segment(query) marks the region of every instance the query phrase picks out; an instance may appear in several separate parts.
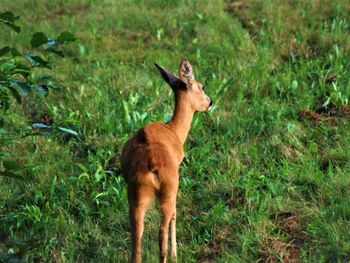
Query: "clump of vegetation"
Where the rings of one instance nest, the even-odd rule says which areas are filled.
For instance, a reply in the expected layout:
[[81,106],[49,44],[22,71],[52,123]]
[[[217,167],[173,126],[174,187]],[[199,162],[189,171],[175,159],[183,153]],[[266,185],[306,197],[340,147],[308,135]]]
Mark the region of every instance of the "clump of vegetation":
[[[61,57],[64,57],[61,47],[62,45],[75,40],[75,35],[66,31],[54,39],[50,39],[42,32],[37,32],[33,34],[30,42],[33,49],[42,48],[34,54],[30,52],[21,52],[15,47],[5,46],[0,49],[0,133],[0,149],[5,149],[0,155],[0,176],[10,178],[10,180],[30,180],[27,172],[34,168],[14,161],[11,152],[5,151],[11,149],[11,145],[27,137],[34,136],[48,136],[57,131],[64,132],[78,136],[78,133],[72,130],[52,124],[52,120],[48,120],[45,115],[38,116],[37,110],[34,104],[35,93],[47,96],[50,89],[59,89],[54,77],[41,68],[52,69],[52,60],[45,54],[52,53]],[[9,11],[0,13],[0,25],[7,25],[18,34],[22,30],[16,23],[19,18]],[[11,111],[16,102],[17,107],[22,104],[21,110],[27,122],[25,125],[15,120],[11,120]],[[19,255],[23,254],[24,250],[17,250],[11,249],[7,252],[1,252],[0,257],[0,261],[11,261]],[[8,235],[1,229],[0,236],[3,241],[8,241]]]
[[[0,119],[0,130],[2,137],[0,141],[0,148],[7,146],[13,143],[17,140],[28,136],[49,135],[56,130],[70,133],[74,135],[79,135],[74,131],[66,128],[53,125],[51,120],[46,116],[37,114],[33,99],[36,93],[47,96],[50,89],[58,89],[58,85],[55,81],[53,76],[48,74],[43,68],[48,69],[52,69],[52,59],[50,62],[47,53],[52,53],[61,57],[65,57],[60,47],[64,44],[75,40],[75,36],[71,33],[66,31],[60,34],[57,38],[50,39],[42,32],[37,32],[32,35],[30,44],[33,49],[37,49],[41,46],[41,50],[36,50],[37,55],[30,52],[21,52],[15,47],[5,46],[0,49],[0,108],[1,112]],[[25,170],[16,163],[7,159],[7,153],[0,154],[0,160],[3,168],[0,175],[17,178],[21,178],[21,173]],[[10,115],[7,114],[11,107],[14,106],[13,99],[18,104],[22,104],[22,110],[24,115],[31,126],[22,126],[15,122],[8,124]],[[9,11],[0,13],[0,25],[7,25],[17,33],[20,33],[21,29],[16,23],[19,18]],[[5,125],[9,126],[10,130],[6,129]]]
[[[350,201],[349,66],[350,48],[349,23],[350,1],[286,1],[278,4],[274,1],[140,1],[136,3],[126,0],[101,4],[88,1],[62,3],[57,1],[39,5],[28,1],[14,0],[6,4],[8,9],[19,15],[26,24],[26,32],[42,32],[58,37],[63,30],[76,31],[80,41],[74,46],[56,46],[67,56],[56,60],[53,68],[35,67],[27,57],[16,56],[11,59],[24,64],[32,70],[27,79],[32,94],[29,102],[23,101],[22,86],[12,86],[19,94],[18,101],[9,88],[3,93],[8,102],[6,111],[2,111],[2,131],[16,131],[19,137],[27,134],[51,132],[53,137],[29,136],[0,147],[2,158],[21,168],[17,173],[22,179],[0,176],[0,259],[32,261],[81,262],[127,262],[130,246],[125,183],[119,176],[117,159],[124,141],[140,127],[155,120],[168,120],[173,107],[171,94],[159,77],[153,65],[155,61],[167,67],[186,56],[193,64],[198,78],[204,82],[207,92],[215,104],[211,113],[195,116],[186,147],[186,156],[182,166],[178,202],[178,262],[345,262],[350,260]],[[144,262],[157,262],[158,247],[155,235],[159,225],[157,209],[152,209],[145,220]],[[33,36],[13,31],[8,39],[0,38],[0,47],[10,46],[0,59],[10,59],[16,51],[27,50]],[[41,44],[32,55],[47,62],[51,40],[40,34],[35,39]],[[38,77],[48,72],[61,82],[62,89],[43,98],[53,88]],[[58,127],[68,128],[78,133],[78,137],[71,133],[59,133]],[[19,82],[27,80],[21,73],[15,73]],[[0,35],[8,35],[8,30],[0,26]],[[2,140],[13,135],[1,133]],[[52,127],[34,126],[35,122]],[[36,115],[29,113],[35,108]]]

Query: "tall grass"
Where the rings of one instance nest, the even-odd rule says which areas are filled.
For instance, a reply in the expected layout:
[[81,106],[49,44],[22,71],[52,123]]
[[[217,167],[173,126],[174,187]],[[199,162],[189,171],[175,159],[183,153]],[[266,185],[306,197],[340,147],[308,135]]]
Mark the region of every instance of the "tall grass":
[[[21,16],[20,22],[30,30],[43,31],[49,36],[67,30],[75,33],[80,39],[64,52],[69,55],[62,61],[57,61],[54,72],[61,83],[61,90],[44,99],[38,96],[32,98],[35,112],[47,114],[53,122],[78,131],[81,136],[58,135],[51,137],[29,137],[2,149],[14,161],[27,167],[23,173],[24,181],[0,176],[0,260],[32,262],[127,262],[130,246],[125,184],[119,174],[110,168],[110,160],[119,155],[124,141],[139,128],[155,120],[167,121],[173,110],[173,96],[153,66],[154,61],[176,72],[180,58],[187,57],[194,67],[196,78],[205,84],[207,94],[213,99],[215,106],[211,113],[195,116],[185,148],[186,154],[182,167],[178,200],[178,226],[179,262],[350,262],[350,147],[349,120],[350,74],[349,1],[235,1],[79,1],[13,1],[0,3],[0,10],[11,10]],[[147,215],[143,242],[144,262],[158,262],[157,236],[159,221],[158,210],[152,207]],[[19,106],[8,112],[6,131],[28,126],[28,121]],[[0,48],[8,43],[25,50],[30,34],[13,35],[9,38],[0,37]],[[10,35],[6,28],[0,28],[0,35]]]

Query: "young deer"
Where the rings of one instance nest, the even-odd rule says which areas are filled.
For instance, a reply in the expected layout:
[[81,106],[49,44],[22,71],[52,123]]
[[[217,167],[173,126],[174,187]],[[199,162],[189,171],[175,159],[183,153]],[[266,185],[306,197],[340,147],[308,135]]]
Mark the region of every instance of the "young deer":
[[204,92],[202,84],[194,79],[192,67],[187,60],[182,60],[179,71],[179,78],[175,76],[165,69],[155,64],[164,79],[171,87],[175,95],[175,107],[174,114],[170,122],[166,124],[159,122],[152,123],[141,129],[128,140],[125,144],[122,152],[121,161],[122,172],[127,184],[132,248],[130,262],[135,263],[141,263],[141,244],[145,214],[151,203],[154,198],[158,200],[162,217],[159,235],[160,262],[166,262],[168,250],[168,229],[170,223],[171,237],[171,257],[176,261],[176,199],[179,182],[179,167],[184,157],[184,153],[183,146],[190,128],[194,112],[199,111],[207,111],[213,103],[210,99]]

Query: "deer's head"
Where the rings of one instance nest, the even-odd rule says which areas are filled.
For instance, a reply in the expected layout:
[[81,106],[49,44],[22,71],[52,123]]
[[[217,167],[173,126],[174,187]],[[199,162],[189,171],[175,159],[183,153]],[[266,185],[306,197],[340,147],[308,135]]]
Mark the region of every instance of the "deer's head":
[[169,71],[155,64],[159,70],[163,78],[169,85],[174,91],[176,96],[179,96],[187,102],[191,107],[195,111],[208,111],[212,104],[212,100],[206,95],[204,91],[203,86],[200,82],[195,79],[193,72],[192,66],[187,59],[183,59],[180,64],[179,73],[179,77],[177,77]]

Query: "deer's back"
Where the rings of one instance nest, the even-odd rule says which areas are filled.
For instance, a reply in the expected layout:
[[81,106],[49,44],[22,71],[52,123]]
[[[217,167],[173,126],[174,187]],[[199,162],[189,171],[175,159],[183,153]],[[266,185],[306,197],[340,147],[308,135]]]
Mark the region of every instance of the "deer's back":
[[122,172],[127,182],[134,180],[142,179],[136,177],[152,172],[156,172],[160,170],[175,169],[177,170],[182,161],[184,156],[183,147],[177,136],[169,129],[167,125],[160,122],[155,122],[144,127],[134,134],[125,144],[122,152],[121,161]]

